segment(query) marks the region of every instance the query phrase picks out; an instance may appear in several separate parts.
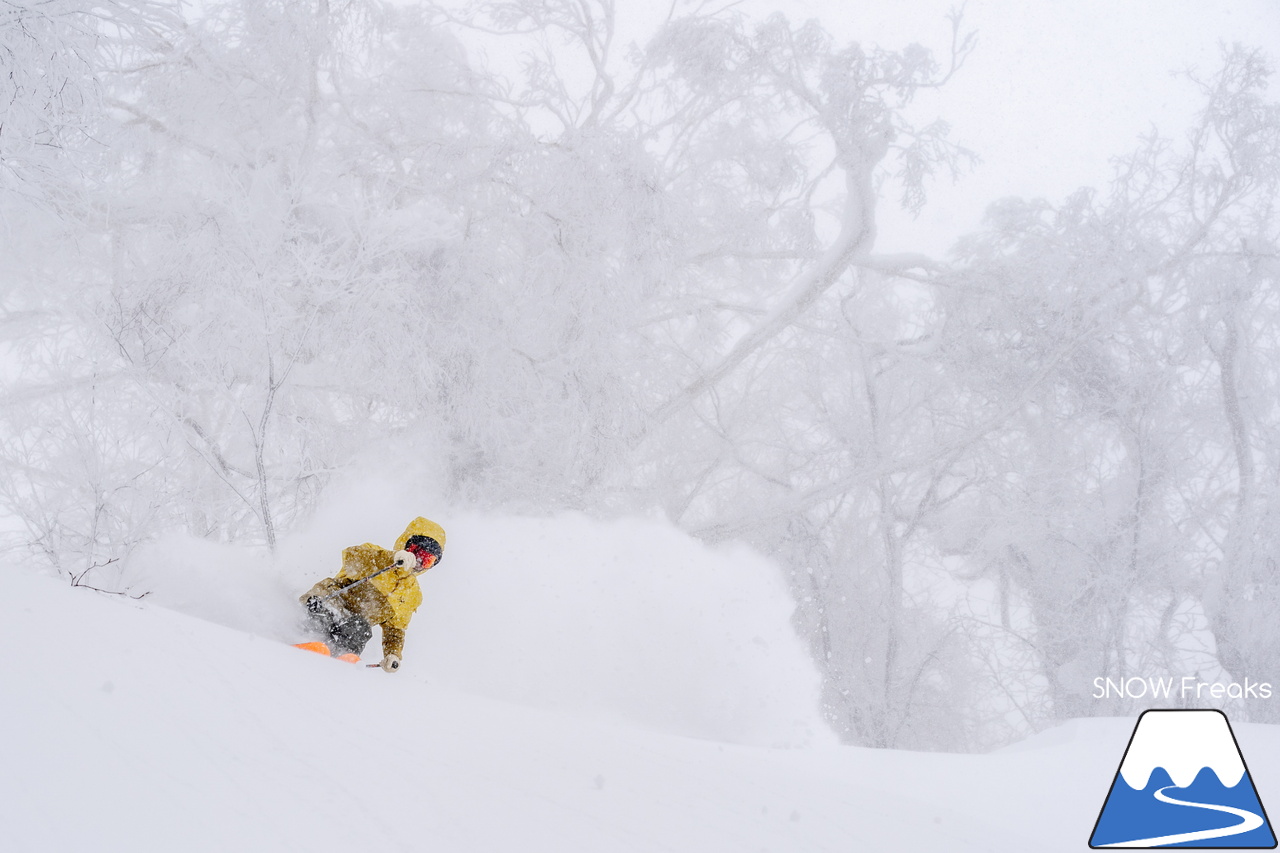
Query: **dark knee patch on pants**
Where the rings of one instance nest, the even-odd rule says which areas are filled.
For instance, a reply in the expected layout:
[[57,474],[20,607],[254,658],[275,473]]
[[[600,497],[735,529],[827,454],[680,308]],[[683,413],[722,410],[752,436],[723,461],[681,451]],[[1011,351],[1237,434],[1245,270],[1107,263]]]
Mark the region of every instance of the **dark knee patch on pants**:
[[333,624],[329,630],[330,636],[335,654],[351,653],[360,655],[372,636],[372,628],[369,622],[358,616],[351,616]]

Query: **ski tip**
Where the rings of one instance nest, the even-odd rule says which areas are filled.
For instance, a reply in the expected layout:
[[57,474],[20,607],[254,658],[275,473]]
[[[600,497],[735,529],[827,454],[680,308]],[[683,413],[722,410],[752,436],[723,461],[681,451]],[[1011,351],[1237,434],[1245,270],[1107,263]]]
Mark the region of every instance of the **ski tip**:
[[352,653],[345,653],[338,655],[333,655],[328,645],[323,642],[315,641],[296,644],[293,647],[322,655],[335,657],[336,659],[351,663],[356,663],[360,662],[360,658],[356,655]]

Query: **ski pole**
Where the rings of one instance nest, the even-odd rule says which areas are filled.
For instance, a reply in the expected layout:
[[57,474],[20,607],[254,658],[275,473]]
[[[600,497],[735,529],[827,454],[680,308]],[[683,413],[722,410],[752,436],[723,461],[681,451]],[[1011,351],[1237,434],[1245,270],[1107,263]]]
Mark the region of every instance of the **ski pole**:
[[350,584],[334,592],[319,597],[319,601],[327,601],[336,597],[350,590],[355,587],[398,567],[398,564],[393,564],[357,580]]

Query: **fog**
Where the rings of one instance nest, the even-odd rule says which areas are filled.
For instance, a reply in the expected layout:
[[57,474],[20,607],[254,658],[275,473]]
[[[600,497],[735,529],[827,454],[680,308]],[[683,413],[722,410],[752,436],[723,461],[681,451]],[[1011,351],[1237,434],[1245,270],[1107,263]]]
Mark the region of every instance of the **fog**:
[[[0,9],[0,344],[0,505],[9,555],[82,586],[140,594],[133,560],[165,537],[193,537],[271,555],[309,522],[331,489],[384,477],[429,485],[442,505],[473,513],[655,518],[709,544],[745,544],[777,566],[798,633],[822,674],[822,717],[848,743],[910,749],[983,750],[1065,718],[1130,712],[1133,701],[1091,696],[1095,678],[1275,679],[1280,653],[1278,347],[1280,108],[1269,90],[1278,35],[1274,11],[1221,5],[1179,4],[1147,34],[1130,15],[1089,27],[1088,13],[1004,16],[1009,4],[897,19],[878,6],[866,26],[814,3],[790,17],[751,5],[678,4],[651,22],[621,15],[612,0],[514,0],[467,7],[375,2],[53,2]],[[1271,703],[1240,699],[1232,707],[1244,720],[1275,721]],[[1041,46],[1081,43],[1078,65]],[[1055,95],[1078,72],[1079,98]],[[1108,87],[1132,97],[1094,101]]]

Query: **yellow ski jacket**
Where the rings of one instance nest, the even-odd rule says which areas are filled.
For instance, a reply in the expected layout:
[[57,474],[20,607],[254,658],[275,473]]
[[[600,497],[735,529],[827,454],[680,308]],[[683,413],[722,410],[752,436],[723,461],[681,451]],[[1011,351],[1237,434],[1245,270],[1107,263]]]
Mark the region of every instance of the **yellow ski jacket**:
[[[412,570],[399,568],[381,574],[340,595],[348,609],[381,628],[383,653],[402,656],[405,630],[423,599],[417,578]],[[342,589],[393,564],[395,551],[403,550],[409,538],[416,535],[432,537],[444,548],[445,532],[439,525],[423,517],[412,520],[391,551],[369,542],[343,549],[341,569],[334,578],[322,581],[316,586]]]

